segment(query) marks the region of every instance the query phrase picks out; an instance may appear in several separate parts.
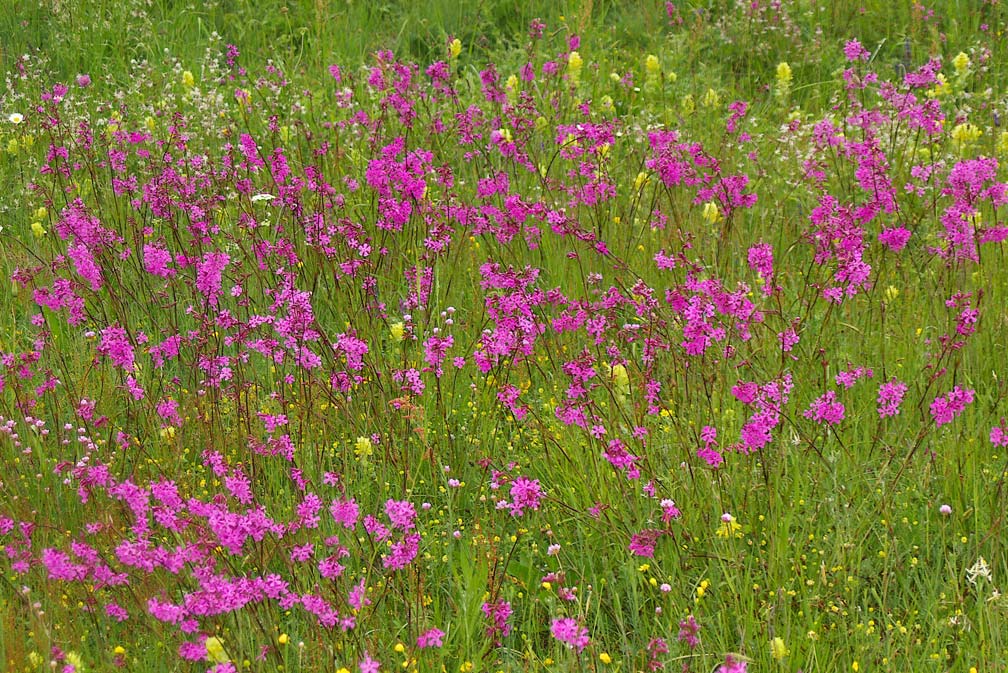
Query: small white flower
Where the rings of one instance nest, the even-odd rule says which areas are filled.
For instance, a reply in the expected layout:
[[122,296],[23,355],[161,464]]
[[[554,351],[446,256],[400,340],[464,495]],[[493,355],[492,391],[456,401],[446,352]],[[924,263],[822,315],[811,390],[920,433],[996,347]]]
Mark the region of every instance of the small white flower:
[[275,198],[273,195],[265,193],[260,193],[249,197],[252,202],[270,201]]
[[23,114],[15,112],[16,113],[11,113],[8,117],[9,122],[16,125],[21,123],[24,118]]
[[977,579],[981,577],[991,582],[991,571],[985,559],[981,556],[973,566],[966,571],[968,581],[975,586]]

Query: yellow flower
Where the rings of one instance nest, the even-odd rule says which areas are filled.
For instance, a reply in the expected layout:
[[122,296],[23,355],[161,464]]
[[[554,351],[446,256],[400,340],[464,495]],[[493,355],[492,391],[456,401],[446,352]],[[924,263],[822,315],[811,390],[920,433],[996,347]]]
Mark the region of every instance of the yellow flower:
[[338,673],[352,673],[345,667],[341,667],[335,672]]
[[65,659],[67,663],[73,666],[75,671],[83,671],[83,663],[80,655],[74,651],[70,651],[66,653]]
[[583,60],[578,51],[571,51],[568,57],[568,69],[573,73],[579,72],[583,64]]
[[705,579],[701,581],[696,590],[696,600],[698,601],[704,597],[706,590],[710,585],[709,580]]
[[223,640],[214,636],[207,638],[204,644],[207,651],[206,660],[216,663],[224,663],[229,661],[229,659],[223,645]]
[[958,76],[966,75],[969,70],[971,63],[968,55],[963,52],[960,52],[953,58],[952,62]]
[[33,233],[36,238],[40,238],[46,235],[47,231],[40,222],[36,221],[31,223],[31,228]]
[[940,97],[951,92],[951,87],[942,73],[937,73],[936,78],[937,82],[933,88],[927,90],[927,95],[932,98]]
[[372,454],[372,441],[367,437],[361,436],[357,438],[355,445],[355,452],[359,457],[366,458]]
[[661,68],[660,62],[657,56],[649,53],[645,60],[645,68],[649,76],[656,76],[659,72]]
[[281,645],[287,645],[289,642],[289,638],[288,634],[284,633],[281,633],[278,638],[278,643]]
[[583,59],[577,51],[572,51],[568,56],[568,71],[571,81],[575,83],[579,81],[580,74],[583,63]]
[[899,296],[899,290],[896,286],[890,285],[885,289],[885,295],[887,300],[892,301]]
[[721,218],[721,214],[717,204],[712,201],[708,201],[704,205],[702,213],[702,217],[711,224],[716,224]]
[[450,42],[448,47],[450,59],[458,58],[462,50],[462,46],[461,42],[457,37]]
[[120,656],[125,655],[126,651],[120,644],[120,646],[116,646],[113,651],[114,654]]
[[405,648],[404,644],[400,642],[401,643],[397,643],[394,647],[394,651],[401,654],[405,652]]
[[16,138],[11,138],[8,142],[6,150],[9,154],[14,155],[18,153],[19,148],[19,144]]
[[389,328],[393,341],[398,342],[403,341],[404,337],[405,328],[404,323],[400,321],[390,324]]
[[182,74],[182,83],[184,87],[189,88],[193,87],[195,82],[194,77],[192,72],[188,70],[184,70]]
[[646,172],[639,172],[635,179],[634,184],[634,189],[638,192],[642,190],[645,185],[649,182]]
[[976,125],[969,123],[958,124],[952,129],[951,136],[953,140],[957,145],[961,153],[966,146],[976,141],[982,135],[982,131]]
[[625,366],[621,364],[611,365],[606,365],[608,371],[610,380],[613,382],[616,392],[621,395],[628,395],[630,391],[630,386],[629,377]]
[[1008,155],[1008,131],[1002,131],[999,137],[996,150],[999,155]]
[[686,94],[683,98],[681,102],[681,107],[683,114],[689,115],[694,112],[695,108],[695,104],[694,97],[690,94]]
[[790,653],[783,639],[776,635],[770,642],[771,655],[775,660],[779,661],[789,655]]
[[611,656],[606,652],[602,652],[599,656],[600,661],[604,664],[611,664],[612,660]]
[[720,97],[717,91],[710,87],[705,94],[702,102],[705,107],[717,107],[720,102]]
[[787,62],[782,62],[777,65],[776,72],[777,86],[776,95],[781,98],[786,98],[790,90],[792,79],[792,70]]
[[48,214],[48,211],[46,207],[42,206],[35,210],[34,214],[36,219],[40,220],[46,218]]

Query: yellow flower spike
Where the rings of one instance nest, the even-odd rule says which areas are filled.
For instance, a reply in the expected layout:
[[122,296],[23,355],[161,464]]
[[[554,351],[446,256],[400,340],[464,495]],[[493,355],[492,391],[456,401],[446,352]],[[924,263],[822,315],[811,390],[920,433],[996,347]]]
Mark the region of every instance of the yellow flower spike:
[[683,114],[687,115],[692,114],[695,110],[695,102],[694,97],[690,94],[685,95],[681,102],[681,109]]
[[206,659],[214,663],[224,663],[229,661],[229,659],[223,645],[224,641],[218,637],[212,636],[207,638],[204,644],[207,651]]
[[645,70],[649,76],[654,76],[658,74],[661,68],[660,62],[657,56],[649,53],[645,60]]
[[968,73],[971,63],[968,55],[963,52],[959,52],[953,59],[952,62],[957,75],[962,76]]
[[402,342],[404,338],[405,327],[403,322],[400,321],[390,324],[389,328],[391,336],[394,342]]
[[46,235],[47,231],[40,222],[36,221],[31,224],[31,229],[33,234],[36,238],[40,238]]
[[74,667],[74,670],[79,671],[83,670],[83,662],[81,658],[80,654],[72,651],[66,652],[65,658],[67,662]]
[[773,659],[779,661],[787,657],[790,653],[783,639],[778,636],[774,636],[770,642],[770,648]]
[[716,224],[722,217],[718,205],[712,201],[709,201],[704,204],[702,216],[709,224]]
[[781,98],[786,98],[790,91],[792,80],[792,71],[790,65],[786,62],[780,62],[776,68],[776,74],[777,84],[776,95]]
[[194,77],[192,72],[188,70],[183,71],[181,78],[183,86],[187,88],[192,88],[195,82]]
[[462,49],[462,44],[460,39],[456,38],[450,42],[448,46],[449,54],[450,59],[454,59],[458,58],[461,53]]
[[578,83],[583,62],[583,59],[577,51],[572,51],[568,56],[568,71],[571,81],[575,83]]

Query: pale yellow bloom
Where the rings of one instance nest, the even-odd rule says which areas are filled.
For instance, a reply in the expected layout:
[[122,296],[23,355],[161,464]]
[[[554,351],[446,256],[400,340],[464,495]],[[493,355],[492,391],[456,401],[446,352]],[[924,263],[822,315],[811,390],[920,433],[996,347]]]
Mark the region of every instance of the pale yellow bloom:
[[963,52],[960,52],[953,58],[952,63],[958,76],[963,76],[969,71],[971,63],[968,55]]
[[462,50],[462,46],[461,42],[457,37],[450,42],[448,47],[449,51],[449,56],[453,59],[457,58],[460,54]]
[[189,88],[193,87],[195,82],[194,77],[192,72],[188,70],[184,70],[182,74],[182,83],[184,87]]
[[389,328],[392,339],[396,342],[399,342],[403,341],[405,332],[405,326],[403,322],[400,321],[390,324]]
[[776,95],[781,98],[786,98],[790,91],[792,80],[792,70],[787,62],[782,62],[777,65],[776,72],[777,86],[776,91]]
[[224,663],[230,661],[224,648],[224,641],[216,636],[212,636],[207,638],[204,644],[207,651],[206,660],[216,663]]
[[789,655],[790,653],[783,639],[778,636],[776,636],[770,640],[770,648],[773,659],[779,661]]
[[649,76],[654,76],[658,74],[661,68],[660,62],[657,56],[649,53],[645,60],[645,68]]
[[702,216],[705,220],[711,224],[716,224],[722,217],[718,206],[714,201],[709,201],[704,204]]

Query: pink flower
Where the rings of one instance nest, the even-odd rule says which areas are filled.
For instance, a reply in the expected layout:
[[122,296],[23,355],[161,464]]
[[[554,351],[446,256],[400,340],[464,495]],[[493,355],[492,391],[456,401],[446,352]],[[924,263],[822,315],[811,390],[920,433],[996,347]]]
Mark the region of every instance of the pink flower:
[[420,635],[417,639],[417,647],[422,649],[432,647],[441,647],[443,644],[444,632],[436,628],[433,628]]
[[510,495],[512,500],[511,507],[512,516],[517,517],[522,515],[526,507],[534,510],[538,510],[540,506],[540,500],[543,494],[539,481],[522,476],[515,479],[510,490]]
[[845,44],[844,53],[847,60],[853,62],[859,60],[867,62],[869,60],[870,54],[861,44],[857,39],[852,39]]
[[678,640],[682,642],[686,642],[689,647],[693,650],[699,643],[699,639],[698,634],[700,629],[700,625],[696,621],[691,613],[687,618],[679,622]]
[[845,411],[844,405],[836,400],[836,393],[832,390],[827,392],[812,402],[809,407],[803,414],[804,417],[811,419],[820,424],[824,422],[830,425],[835,425],[844,419]]
[[587,629],[578,625],[578,623],[572,618],[560,618],[552,620],[551,629],[552,635],[558,640],[577,650],[579,654],[589,642],[589,638]]
[[880,418],[884,418],[888,416],[894,416],[900,413],[900,405],[904,395],[908,389],[908,385],[892,377],[890,380],[880,385],[878,395],[878,406],[877,410]]
[[408,501],[397,501],[389,498],[385,505],[385,511],[393,525],[405,531],[412,530],[415,526],[415,520],[417,515],[414,506]]
[[950,422],[964,411],[966,405],[972,402],[974,398],[974,390],[970,389],[963,390],[959,386],[955,386],[953,390],[942,396],[936,397],[929,408],[937,427],[941,426]]

